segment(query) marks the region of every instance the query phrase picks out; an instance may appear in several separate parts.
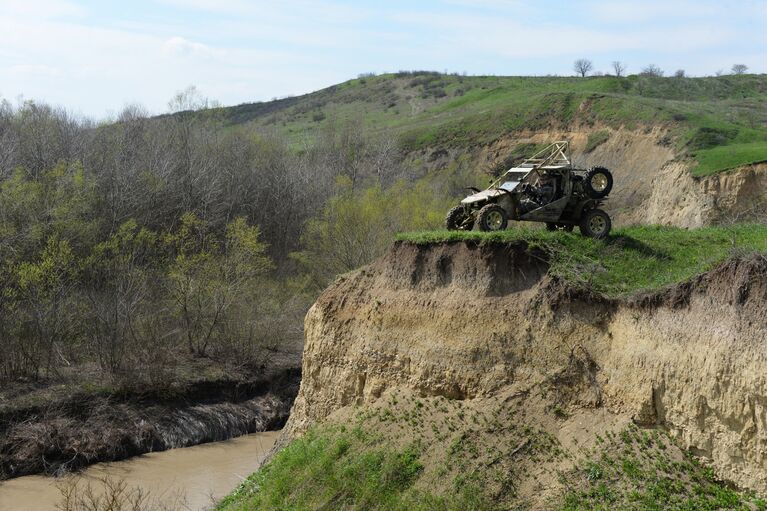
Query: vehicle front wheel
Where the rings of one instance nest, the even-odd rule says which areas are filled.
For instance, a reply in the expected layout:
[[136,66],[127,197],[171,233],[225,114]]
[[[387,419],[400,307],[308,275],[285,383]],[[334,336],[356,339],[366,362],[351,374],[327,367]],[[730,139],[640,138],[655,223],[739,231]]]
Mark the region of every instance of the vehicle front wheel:
[[580,231],[583,235],[597,239],[604,239],[609,235],[611,228],[611,220],[608,214],[602,210],[598,209],[592,209],[584,213],[581,219],[579,227]]
[[477,219],[480,231],[500,231],[506,229],[508,222],[507,212],[501,207],[496,204],[489,204],[480,209]]
[[447,230],[455,230],[466,229],[465,225],[469,217],[464,206],[459,205],[452,208],[446,215],[445,224]]

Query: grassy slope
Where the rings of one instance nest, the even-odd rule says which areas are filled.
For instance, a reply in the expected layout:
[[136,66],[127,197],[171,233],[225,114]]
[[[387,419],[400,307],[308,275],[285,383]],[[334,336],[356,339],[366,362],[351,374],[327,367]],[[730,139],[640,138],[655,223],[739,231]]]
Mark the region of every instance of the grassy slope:
[[698,78],[606,77],[575,78],[569,77],[467,77],[432,73],[412,75],[397,74],[352,80],[305,96],[220,109],[217,113],[229,124],[253,124],[286,135],[299,147],[307,140],[313,140],[335,121],[359,123],[372,133],[391,132],[397,134],[406,149],[449,147],[465,148],[490,142],[505,134],[524,129],[542,129],[552,126],[565,126],[573,122],[631,127],[660,124],[671,127],[677,149],[695,158],[697,163],[692,173],[704,175],[752,162],[767,160],[767,75],[751,75]]
[[[594,446],[575,452],[565,450],[555,437],[538,428],[515,420],[522,410],[498,410],[486,414],[463,410],[462,404],[439,398],[426,398],[360,413],[349,425],[327,424],[313,429],[281,450],[267,466],[247,479],[217,507],[218,511],[268,511],[334,509],[374,511],[485,511],[545,509],[565,511],[621,510],[712,510],[716,509],[765,510],[765,502],[752,493],[737,491],[716,480],[713,472],[679,448],[669,436],[656,430],[640,430],[632,425],[624,429],[596,434],[588,442]],[[522,488],[532,480],[537,486],[555,483],[538,481],[540,476],[557,478],[557,490],[550,489],[544,503],[530,499],[530,493]],[[432,408],[448,408],[453,414],[434,417]],[[390,433],[395,425],[400,425],[399,439]],[[543,474],[536,469],[546,466]],[[431,428],[422,426],[428,420]]]
[[404,233],[398,236],[398,240],[419,243],[470,240],[480,242],[506,242],[522,240],[545,249],[552,257],[552,272],[577,285],[582,285],[609,296],[621,296],[643,291],[653,290],[682,281],[711,268],[737,251],[767,252],[767,225],[734,225],[727,227],[716,227],[688,230],[678,228],[653,226],[631,227],[615,230],[607,241],[599,241],[584,237],[577,233],[549,232],[541,229],[515,228],[498,233],[486,233],[475,231],[439,231]]
[[597,436],[597,447],[592,449],[588,456],[580,461],[578,468],[566,476],[566,486],[570,489],[565,493],[560,510],[565,511],[607,511],[615,509],[645,511],[675,510],[682,511],[725,509],[750,510],[763,510],[767,508],[765,501],[753,494],[738,492],[716,480],[712,469],[703,466],[694,458],[676,447],[670,437],[657,431],[644,431],[632,426],[616,434],[607,433],[606,438]]

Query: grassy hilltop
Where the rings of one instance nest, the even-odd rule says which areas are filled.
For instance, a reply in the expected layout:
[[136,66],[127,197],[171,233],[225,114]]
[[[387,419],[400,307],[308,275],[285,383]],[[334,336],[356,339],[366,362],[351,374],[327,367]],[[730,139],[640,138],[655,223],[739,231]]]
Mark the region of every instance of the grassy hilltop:
[[402,72],[354,79],[307,95],[219,109],[215,112],[228,125],[248,124],[275,130],[299,146],[316,138],[323,128],[339,121],[358,123],[371,133],[395,133],[405,150],[475,147],[515,132],[578,125],[638,128],[660,125],[670,128],[672,144],[679,153],[695,159],[694,174],[704,175],[767,159],[767,75],[747,75],[694,78],[637,76],[619,77],[494,77],[447,75],[430,72]]

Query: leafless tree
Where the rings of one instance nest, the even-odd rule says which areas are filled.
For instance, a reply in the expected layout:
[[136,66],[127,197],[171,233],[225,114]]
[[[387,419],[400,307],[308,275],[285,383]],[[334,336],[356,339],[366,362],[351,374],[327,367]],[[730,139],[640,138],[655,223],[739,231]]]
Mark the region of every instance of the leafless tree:
[[674,74],[675,77],[680,78],[684,78],[686,75],[686,73],[684,69],[678,69]]
[[574,62],[574,66],[573,68],[577,74],[584,78],[593,68],[593,64],[591,60],[585,59],[579,59]]
[[732,73],[736,75],[740,75],[745,74],[748,70],[748,66],[744,64],[736,64],[732,66]]
[[168,103],[169,112],[195,111],[219,107],[221,103],[203,96],[196,86],[191,85],[182,91],[178,91]]
[[626,68],[625,64],[620,61],[612,61],[612,66],[614,73],[616,77],[623,77],[626,70]]
[[640,75],[645,76],[656,77],[660,77],[664,76],[664,71],[658,66],[654,64],[651,64],[642,69]]

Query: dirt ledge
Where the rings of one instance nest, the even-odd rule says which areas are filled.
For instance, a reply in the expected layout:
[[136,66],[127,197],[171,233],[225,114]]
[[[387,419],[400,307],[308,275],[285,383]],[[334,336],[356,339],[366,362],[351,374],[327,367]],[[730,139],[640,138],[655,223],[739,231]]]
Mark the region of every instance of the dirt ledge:
[[[456,400],[484,400],[513,390],[559,380],[571,413],[593,408],[637,424],[666,429],[685,448],[713,466],[719,478],[762,492],[767,491],[767,344],[767,259],[757,255],[734,258],[691,280],[663,290],[627,299],[609,299],[570,287],[547,275],[547,262],[521,244],[474,244],[458,242],[427,245],[396,243],[389,253],[368,267],[340,278],[322,294],[306,316],[302,384],[285,431],[285,440],[328,418],[343,416],[356,407],[368,407],[397,389],[426,397],[441,396]],[[575,356],[589,369],[585,384],[565,389]]]

